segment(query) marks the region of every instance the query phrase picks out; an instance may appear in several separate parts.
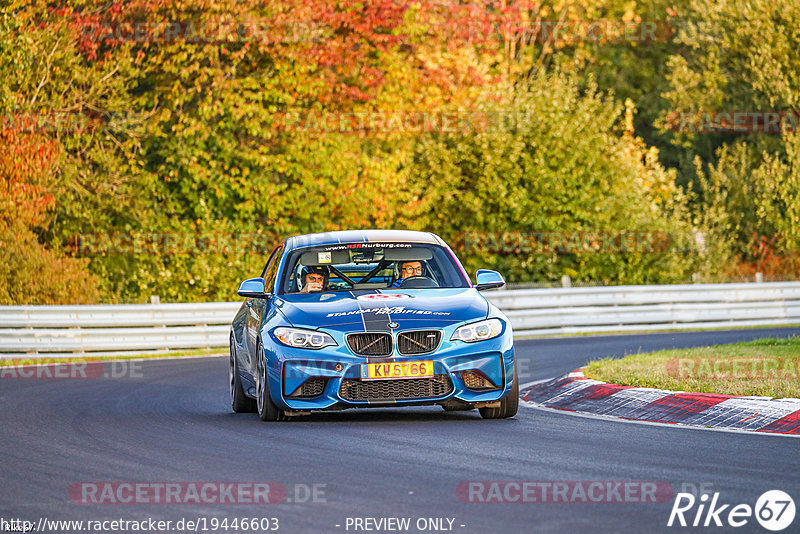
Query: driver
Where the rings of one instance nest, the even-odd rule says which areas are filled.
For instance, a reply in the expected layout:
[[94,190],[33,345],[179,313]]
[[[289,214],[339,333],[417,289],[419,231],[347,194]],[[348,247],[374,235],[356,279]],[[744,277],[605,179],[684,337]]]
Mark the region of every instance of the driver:
[[400,274],[397,280],[389,287],[396,288],[401,287],[406,278],[423,276],[423,267],[421,261],[407,261],[400,264]]
[[329,273],[327,267],[319,266],[304,266],[301,271],[300,277],[302,286],[300,293],[306,293],[323,291],[327,283],[329,277]]

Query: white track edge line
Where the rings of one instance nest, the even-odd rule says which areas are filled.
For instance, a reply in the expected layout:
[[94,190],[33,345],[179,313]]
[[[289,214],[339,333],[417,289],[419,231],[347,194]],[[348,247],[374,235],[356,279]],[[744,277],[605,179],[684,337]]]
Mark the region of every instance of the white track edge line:
[[649,421],[627,419],[615,416],[601,415],[569,410],[561,410],[544,406],[533,402],[520,399],[520,404],[524,407],[551,413],[556,413],[606,421],[612,421],[645,425],[663,428],[676,428],[694,430],[700,430],[731,433],[741,435],[753,435],[792,438],[799,439],[800,435],[783,434],[771,432],[758,432],[754,430],[745,430],[725,428],[709,428],[702,426],[677,423],[668,423]]

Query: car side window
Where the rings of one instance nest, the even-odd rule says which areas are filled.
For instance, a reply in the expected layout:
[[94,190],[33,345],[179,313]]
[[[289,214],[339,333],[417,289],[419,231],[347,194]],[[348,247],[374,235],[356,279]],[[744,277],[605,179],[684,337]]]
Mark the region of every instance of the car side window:
[[265,289],[268,293],[272,293],[274,289],[274,284],[283,250],[283,245],[279,245],[273,252],[262,274],[265,281]]

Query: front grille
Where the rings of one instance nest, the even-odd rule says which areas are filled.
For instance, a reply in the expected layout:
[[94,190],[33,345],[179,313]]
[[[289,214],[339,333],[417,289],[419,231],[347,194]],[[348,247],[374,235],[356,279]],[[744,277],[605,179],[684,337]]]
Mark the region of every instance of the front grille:
[[441,337],[441,332],[437,330],[420,330],[418,331],[408,331],[399,333],[397,339],[398,351],[402,354],[407,355],[422,354],[434,351],[438,347]]
[[466,387],[469,389],[477,390],[488,389],[496,389],[497,387],[484,375],[478,371],[464,371],[462,374],[462,378]]
[[355,379],[343,379],[339,394],[342,398],[352,401],[372,401],[412,399],[445,396],[453,390],[452,382],[447,375],[434,375],[433,377],[416,379],[372,380],[367,381]]
[[391,334],[387,333],[368,333],[360,333],[348,334],[346,338],[348,346],[353,353],[363,356],[387,356],[392,354],[392,341]]
[[301,384],[290,396],[295,397],[316,397],[322,394],[324,391],[326,383],[326,379],[322,378],[310,378]]

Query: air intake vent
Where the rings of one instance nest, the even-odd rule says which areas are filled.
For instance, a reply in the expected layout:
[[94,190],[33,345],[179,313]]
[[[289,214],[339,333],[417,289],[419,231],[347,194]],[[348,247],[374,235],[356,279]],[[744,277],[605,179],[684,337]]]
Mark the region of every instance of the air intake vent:
[[462,372],[462,378],[466,387],[469,389],[475,390],[498,389],[498,386],[494,385],[482,372],[475,370],[470,370]]
[[392,354],[392,341],[391,334],[387,333],[371,333],[360,333],[348,334],[346,337],[347,343],[351,351],[356,354],[362,356],[387,356]]
[[447,375],[436,375],[429,378],[415,379],[369,380],[347,379],[342,381],[340,389],[340,396],[346,400],[375,402],[440,397],[447,395],[453,390],[452,383]]
[[419,331],[407,331],[399,333],[397,339],[398,350],[401,354],[408,355],[422,354],[432,352],[437,348],[441,339],[441,332],[437,330],[421,330]]
[[295,391],[291,393],[290,397],[316,397],[322,394],[324,391],[327,380],[323,378],[310,378],[301,384]]

